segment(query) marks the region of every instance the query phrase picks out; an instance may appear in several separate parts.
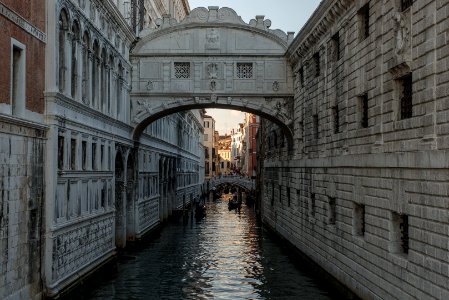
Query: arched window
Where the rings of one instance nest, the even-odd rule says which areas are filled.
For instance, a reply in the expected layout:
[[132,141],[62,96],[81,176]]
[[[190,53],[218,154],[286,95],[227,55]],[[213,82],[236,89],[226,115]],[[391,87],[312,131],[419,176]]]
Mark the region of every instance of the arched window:
[[80,32],[78,22],[75,21],[73,24],[72,29],[73,36],[71,48],[72,55],[71,68],[71,94],[72,98],[77,98],[78,82],[78,58],[77,45],[79,41],[80,37]]
[[118,65],[118,72],[116,88],[117,88],[117,98],[116,96],[117,102],[117,117],[119,117],[121,112],[122,91],[123,70],[123,68],[121,62]]
[[111,54],[109,57],[108,79],[107,77],[107,89],[108,89],[107,93],[108,97],[107,102],[107,111],[110,115],[111,111],[112,92],[112,72],[114,64],[114,58]]
[[103,48],[101,54],[101,66],[100,71],[101,69],[101,79],[100,83],[101,87],[100,96],[101,110],[102,112],[106,112],[107,106],[107,96],[108,98],[106,85],[107,83],[107,69],[106,71],[108,58],[107,55],[106,50],[107,49]]
[[99,50],[100,52],[99,44],[97,40],[95,40],[93,44],[93,50],[92,69],[92,73],[91,78],[92,82],[91,86],[92,90],[92,106],[95,107],[97,106],[98,90],[99,90],[98,83],[99,55]]
[[89,36],[87,32],[85,32],[83,38],[83,45],[82,66],[82,98],[85,103],[89,102],[88,101],[88,93],[89,71],[89,44],[90,46]]
[[59,67],[59,91],[64,93],[65,85],[65,75],[67,68],[65,60],[66,60],[65,46],[66,40],[66,34],[68,30],[68,16],[67,12],[63,9],[60,14],[59,19],[59,37],[58,54],[59,61],[58,59]]

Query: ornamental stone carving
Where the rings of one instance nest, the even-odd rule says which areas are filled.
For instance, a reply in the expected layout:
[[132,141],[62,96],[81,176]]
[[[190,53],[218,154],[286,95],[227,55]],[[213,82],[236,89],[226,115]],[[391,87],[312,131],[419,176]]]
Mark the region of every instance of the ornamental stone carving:
[[216,89],[216,81],[214,80],[213,79],[210,83],[210,90],[215,91]]
[[149,80],[147,83],[146,88],[148,91],[152,91],[154,89],[154,85],[153,81]]
[[405,16],[401,13],[398,12],[394,13],[392,18],[395,26],[395,54],[400,55],[404,53],[408,44],[409,38],[409,30],[406,25]]
[[208,65],[207,70],[209,77],[209,79],[215,79],[217,78],[218,68],[217,64],[213,63],[212,63]]
[[212,28],[210,29],[208,29],[206,36],[206,49],[219,49],[220,47],[220,37],[218,29]]
[[151,113],[152,109],[151,103],[147,101],[136,100],[137,107],[135,109],[135,115],[133,120],[138,123],[141,119],[143,115],[144,116]]

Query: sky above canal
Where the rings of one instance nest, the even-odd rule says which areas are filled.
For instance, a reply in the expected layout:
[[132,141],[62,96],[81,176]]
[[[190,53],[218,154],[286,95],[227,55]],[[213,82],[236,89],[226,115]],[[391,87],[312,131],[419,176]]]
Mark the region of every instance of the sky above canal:
[[[319,5],[320,0],[229,0],[189,0],[190,8],[214,6],[225,7],[229,7],[235,10],[240,17],[247,23],[257,15],[264,15],[266,19],[270,19],[272,23],[270,29],[280,29],[286,32],[291,31],[298,33],[308,19]],[[216,119],[216,129],[222,134],[227,133],[229,134],[232,128],[237,128],[238,124],[244,122],[244,113],[236,111],[215,109],[207,109],[207,113]]]

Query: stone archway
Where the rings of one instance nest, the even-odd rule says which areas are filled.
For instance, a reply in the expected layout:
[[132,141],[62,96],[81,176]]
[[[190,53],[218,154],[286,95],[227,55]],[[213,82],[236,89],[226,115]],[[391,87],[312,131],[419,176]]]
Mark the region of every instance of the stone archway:
[[277,124],[283,131],[290,149],[293,147],[292,125],[294,120],[293,103],[293,77],[291,67],[285,56],[288,45],[293,39],[293,33],[287,34],[280,30],[270,30],[271,22],[260,15],[247,24],[230,8],[195,8],[181,23],[167,17],[160,21],[160,28],[143,31],[141,40],[135,46],[130,57],[134,69],[132,81],[131,106],[131,120],[135,128],[132,138],[139,140],[141,133],[152,122],[167,115],[184,110],[208,108],[222,108],[233,109],[256,114]]

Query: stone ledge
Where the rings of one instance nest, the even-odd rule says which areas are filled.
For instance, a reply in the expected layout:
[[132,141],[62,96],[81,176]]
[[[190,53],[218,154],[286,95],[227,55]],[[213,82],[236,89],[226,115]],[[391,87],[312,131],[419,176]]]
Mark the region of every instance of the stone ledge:
[[[44,138],[44,133],[49,127],[44,124],[34,122],[23,119],[13,116],[0,113],[0,124],[2,124],[0,127],[0,133],[14,134],[39,138]],[[18,128],[16,134],[13,129],[12,131],[10,126],[21,127],[23,128],[37,130],[37,132],[30,132],[27,134],[23,131]],[[7,130],[4,130],[4,123],[8,126]]]
[[277,162],[271,161],[266,163],[265,168],[340,168],[397,168],[420,169],[426,168],[439,169],[449,169],[449,150],[430,150],[428,151],[392,153],[359,154],[336,157],[313,158],[307,159],[301,159]]

